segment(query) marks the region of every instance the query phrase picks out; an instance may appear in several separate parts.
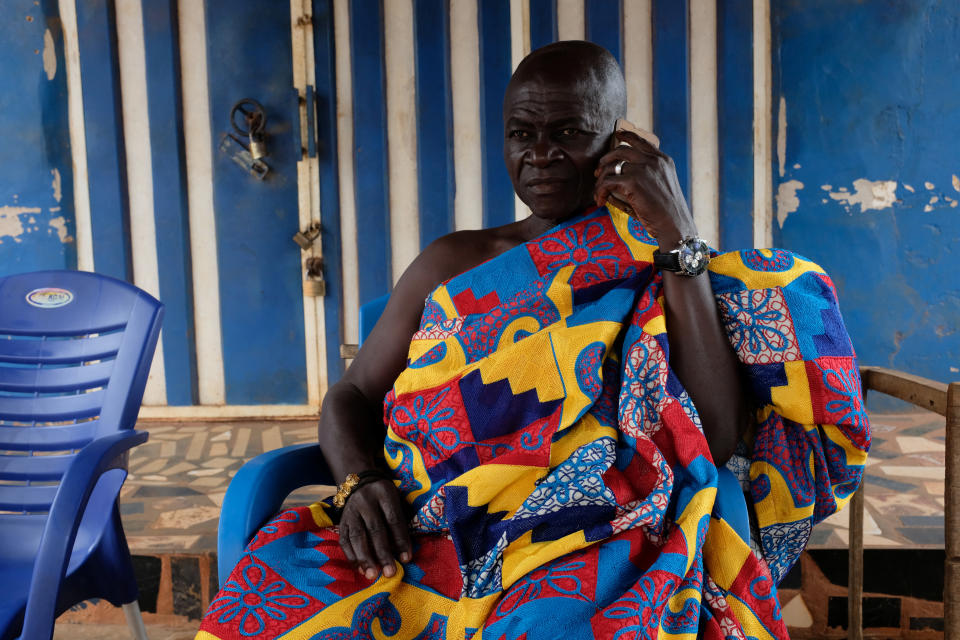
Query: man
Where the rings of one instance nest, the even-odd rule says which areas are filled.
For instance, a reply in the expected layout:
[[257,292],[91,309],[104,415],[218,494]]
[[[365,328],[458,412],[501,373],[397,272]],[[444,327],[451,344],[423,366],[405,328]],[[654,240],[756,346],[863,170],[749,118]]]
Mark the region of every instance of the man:
[[[217,636],[232,623],[245,635],[283,634],[309,612],[299,632],[319,638],[371,634],[375,618],[384,634],[410,638],[496,637],[655,637],[660,632],[718,637],[787,633],[779,616],[774,582],[793,563],[810,525],[841,505],[857,486],[868,440],[858,389],[845,394],[853,417],[815,441],[807,437],[827,398],[807,372],[823,371],[824,386],[857,373],[843,325],[824,328],[817,355],[844,356],[842,363],[801,353],[804,326],[791,316],[814,304],[833,314],[832,284],[817,266],[783,252],[726,254],[708,277],[706,252],[679,187],[672,161],[638,134],[613,129],[627,108],[623,74],[608,51],[587,42],[562,42],[534,51],[517,66],[504,98],[504,159],[517,193],[533,212],[527,219],[489,230],[455,232],[429,245],[400,279],[381,318],[343,379],[329,390],[320,416],[319,441],[345,501],[336,530],[322,507],[288,512],[304,523],[283,532],[280,516],[251,543],[252,554],[233,572],[240,577],[215,600],[202,628]],[[718,474],[754,420],[753,499],[766,560],[750,553],[750,533],[737,535],[714,502]],[[273,592],[260,588],[273,570],[281,574]],[[294,568],[272,564],[279,551]],[[745,483],[748,459],[737,456]],[[633,220],[611,205],[607,201],[632,210]]]

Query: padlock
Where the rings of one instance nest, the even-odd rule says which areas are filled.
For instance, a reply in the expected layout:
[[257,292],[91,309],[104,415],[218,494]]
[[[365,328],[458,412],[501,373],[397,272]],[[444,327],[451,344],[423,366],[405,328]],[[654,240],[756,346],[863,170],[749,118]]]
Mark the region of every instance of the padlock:
[[322,257],[308,257],[305,262],[306,276],[304,279],[304,294],[311,297],[320,297],[325,295],[325,281],[322,269],[323,265],[323,261]]
[[303,284],[304,295],[311,297],[321,297],[325,296],[325,281],[321,275],[319,278],[311,278],[309,277],[304,279]]
[[319,224],[313,222],[306,230],[300,231],[293,235],[292,239],[305,251],[309,250],[312,246],[316,239],[320,234],[321,229]]
[[251,133],[249,137],[249,152],[254,160],[258,160],[266,156],[266,146],[261,136]]

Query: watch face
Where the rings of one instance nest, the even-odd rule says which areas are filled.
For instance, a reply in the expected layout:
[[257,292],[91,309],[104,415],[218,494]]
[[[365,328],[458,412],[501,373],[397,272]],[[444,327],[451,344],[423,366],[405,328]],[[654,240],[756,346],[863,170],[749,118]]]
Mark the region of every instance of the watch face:
[[706,243],[697,237],[681,244],[678,255],[680,263],[681,269],[690,274],[695,275],[703,272],[709,262],[709,249]]

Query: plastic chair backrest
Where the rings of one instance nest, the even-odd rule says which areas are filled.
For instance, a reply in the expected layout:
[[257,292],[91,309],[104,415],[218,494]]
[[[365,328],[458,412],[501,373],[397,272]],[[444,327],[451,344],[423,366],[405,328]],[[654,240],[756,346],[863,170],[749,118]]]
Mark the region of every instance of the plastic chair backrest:
[[362,305],[359,311],[359,345],[362,345],[376,324],[383,312],[390,298],[390,294],[385,294]]
[[57,483],[80,448],[99,436],[134,427],[151,361],[142,355],[155,347],[163,308],[157,300],[129,284],[97,274],[73,271],[50,271],[16,275],[0,279],[0,451],[0,500],[0,510],[18,512],[48,512],[58,487]]

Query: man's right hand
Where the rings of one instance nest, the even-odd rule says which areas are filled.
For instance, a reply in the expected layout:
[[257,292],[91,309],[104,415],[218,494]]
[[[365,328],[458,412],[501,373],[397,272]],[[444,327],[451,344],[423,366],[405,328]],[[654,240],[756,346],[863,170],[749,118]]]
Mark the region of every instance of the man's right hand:
[[396,574],[396,560],[405,563],[412,559],[412,548],[405,503],[393,482],[383,479],[363,485],[355,490],[345,504],[340,523],[340,545],[347,558],[370,580],[375,579],[381,569],[386,579]]

